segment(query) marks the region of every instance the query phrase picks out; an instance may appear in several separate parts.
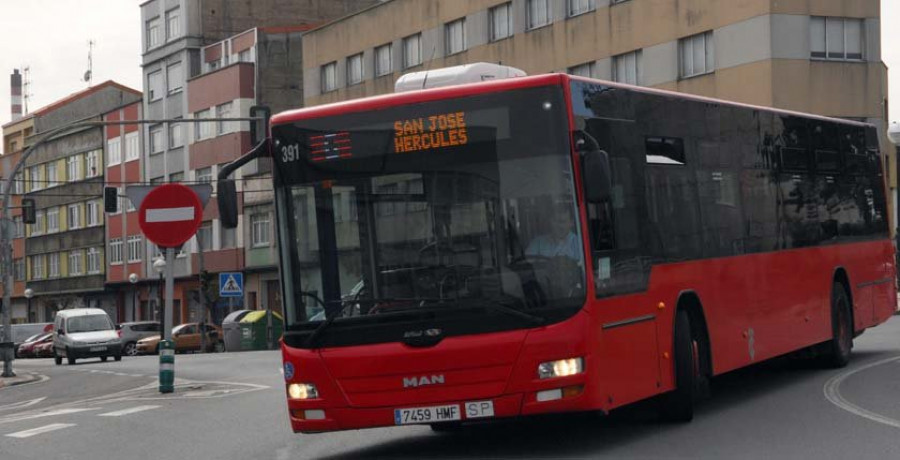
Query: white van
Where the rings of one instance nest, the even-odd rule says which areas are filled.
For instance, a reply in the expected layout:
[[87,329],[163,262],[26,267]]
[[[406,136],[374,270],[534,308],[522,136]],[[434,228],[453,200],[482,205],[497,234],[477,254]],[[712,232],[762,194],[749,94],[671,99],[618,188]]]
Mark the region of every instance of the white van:
[[121,340],[113,323],[105,311],[94,308],[81,308],[58,311],[56,315],[53,343],[55,364],[61,365],[63,356],[67,358],[68,364],[75,364],[77,358],[100,357],[105,363],[110,355],[117,361],[121,361]]

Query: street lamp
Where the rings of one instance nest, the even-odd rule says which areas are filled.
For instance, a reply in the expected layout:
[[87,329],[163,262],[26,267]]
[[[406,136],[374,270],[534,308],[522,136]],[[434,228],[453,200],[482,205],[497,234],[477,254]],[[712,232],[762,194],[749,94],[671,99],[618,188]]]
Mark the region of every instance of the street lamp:
[[131,273],[128,278],[128,279],[132,286],[132,293],[133,291],[132,300],[132,321],[136,321],[137,319],[135,315],[136,311],[136,288],[135,286],[138,281],[138,277],[136,273]]
[[30,322],[32,318],[31,313],[31,300],[34,294],[34,291],[30,288],[26,288],[24,291],[24,296],[26,297],[27,301],[27,317]]
[[166,262],[161,253],[158,258],[152,264],[154,269],[159,274],[158,297],[157,295],[158,303],[157,307],[160,314],[157,316],[161,324],[165,323],[164,316],[165,312],[163,306],[162,290],[163,288],[163,277],[166,265]]

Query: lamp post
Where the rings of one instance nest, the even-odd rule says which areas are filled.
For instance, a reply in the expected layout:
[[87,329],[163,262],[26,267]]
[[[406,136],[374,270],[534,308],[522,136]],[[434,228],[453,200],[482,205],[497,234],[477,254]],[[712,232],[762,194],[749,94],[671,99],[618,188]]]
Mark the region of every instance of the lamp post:
[[160,313],[158,318],[161,325],[165,323],[165,310],[163,307],[163,298],[162,294],[163,284],[163,276],[165,271],[166,263],[164,258],[161,254],[152,264],[154,269],[159,274],[158,297],[157,308]]
[[131,273],[128,278],[128,279],[132,286],[132,321],[137,321],[136,314],[136,295],[137,291],[136,284],[138,281],[138,277],[136,273]]
[[30,322],[32,317],[31,316],[31,300],[34,294],[34,291],[30,288],[26,288],[24,291],[24,296],[26,297],[27,301],[27,313],[28,321]]

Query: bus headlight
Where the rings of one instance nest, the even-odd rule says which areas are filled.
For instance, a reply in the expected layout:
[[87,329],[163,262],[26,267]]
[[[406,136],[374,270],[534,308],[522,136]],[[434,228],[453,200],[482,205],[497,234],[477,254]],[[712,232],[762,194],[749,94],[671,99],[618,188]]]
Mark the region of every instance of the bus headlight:
[[312,384],[300,383],[293,383],[288,385],[288,394],[291,399],[305,400],[308,399],[317,399],[319,396],[316,386]]
[[541,363],[538,367],[538,374],[540,379],[552,378],[569,376],[581,373],[583,372],[583,358],[579,357],[575,358],[572,358],[547,362]]

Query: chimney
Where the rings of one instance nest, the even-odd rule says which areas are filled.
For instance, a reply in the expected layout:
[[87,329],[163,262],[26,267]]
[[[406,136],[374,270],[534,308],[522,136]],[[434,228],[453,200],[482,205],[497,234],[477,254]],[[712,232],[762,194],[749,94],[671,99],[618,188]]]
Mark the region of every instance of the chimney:
[[10,76],[11,100],[11,118],[13,122],[23,117],[22,94],[22,76],[17,68],[13,72]]

